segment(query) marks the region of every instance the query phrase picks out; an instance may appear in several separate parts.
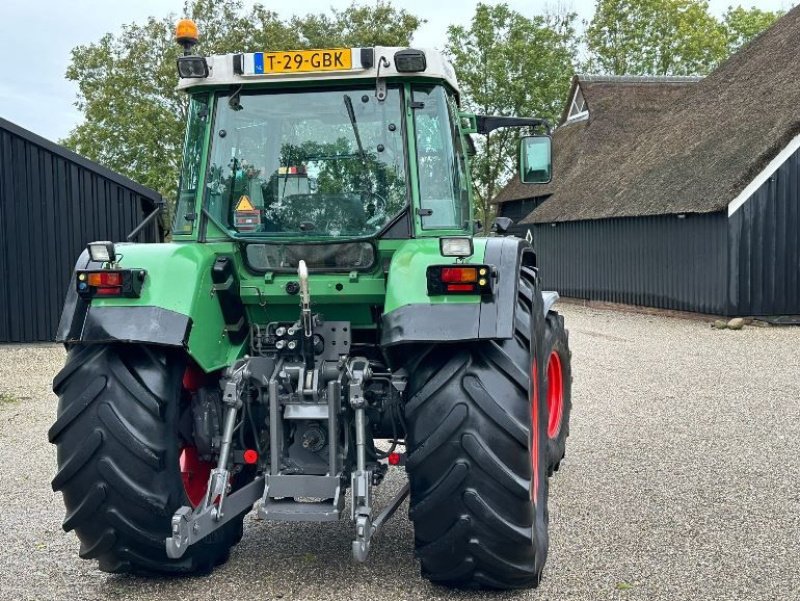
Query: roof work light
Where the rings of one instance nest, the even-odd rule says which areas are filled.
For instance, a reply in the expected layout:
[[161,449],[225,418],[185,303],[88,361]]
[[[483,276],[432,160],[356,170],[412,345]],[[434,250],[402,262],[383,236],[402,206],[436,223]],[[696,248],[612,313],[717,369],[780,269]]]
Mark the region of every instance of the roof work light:
[[177,63],[178,71],[180,78],[206,78],[209,74],[209,70],[207,62],[205,58],[201,56],[183,56],[178,58]]
[[467,237],[442,237],[440,240],[440,251],[443,257],[468,257],[474,254],[473,242],[471,238]]
[[405,49],[395,53],[394,57],[395,67],[397,71],[401,73],[424,72],[427,67],[426,57],[424,51],[413,49]]
[[112,264],[116,262],[116,253],[114,243],[109,241],[90,242],[87,247],[91,260],[96,262]]

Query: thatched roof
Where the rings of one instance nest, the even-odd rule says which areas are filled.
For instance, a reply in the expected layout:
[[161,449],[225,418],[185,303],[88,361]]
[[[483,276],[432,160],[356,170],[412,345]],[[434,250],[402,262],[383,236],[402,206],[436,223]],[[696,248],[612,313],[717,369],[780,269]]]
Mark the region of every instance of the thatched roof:
[[615,153],[620,145],[628,146],[681,95],[701,78],[671,78],[599,76],[579,75],[574,77],[569,97],[571,101],[578,89],[583,95],[589,110],[589,119],[567,122],[569,107],[565,110],[560,127],[554,132],[553,181],[547,185],[524,185],[516,176],[493,201],[498,204],[535,196],[539,197],[559,193],[571,193],[573,186],[580,185],[582,179],[593,178],[592,170],[605,168],[600,159]]
[[[591,118],[586,122],[566,125],[556,132],[556,161],[553,178],[565,178],[549,189],[536,190],[537,186],[526,186],[523,192],[514,182],[497,199],[504,200],[553,194],[523,222],[550,222],[661,214],[706,213],[723,210],[792,139],[800,133],[800,49],[796,43],[800,35],[800,6],[789,13],[705,79],[695,84],[636,84],[625,94],[626,83],[618,82],[607,84],[618,91],[604,98],[602,93],[592,102],[591,86],[604,84],[589,81],[586,96]],[[656,94],[661,101],[649,106],[643,88]],[[562,138],[569,155],[560,147]]]

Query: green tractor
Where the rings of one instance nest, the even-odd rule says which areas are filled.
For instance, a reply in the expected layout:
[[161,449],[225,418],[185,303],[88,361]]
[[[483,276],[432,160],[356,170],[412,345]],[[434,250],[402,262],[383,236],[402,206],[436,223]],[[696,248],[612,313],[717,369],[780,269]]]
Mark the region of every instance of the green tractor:
[[[57,334],[68,350],[65,368],[53,379],[60,406],[48,438],[57,446],[58,471],[52,483],[67,507],[63,529],[77,533],[81,558],[96,559],[104,572],[206,572],[224,561],[243,534],[243,517],[254,508],[261,519],[286,522],[330,522],[348,516],[354,523],[353,557],[365,562],[375,535],[409,495],[416,551],[424,578],[453,587],[528,588],[539,584],[548,551],[548,479],[563,458],[570,408],[570,356],[563,318],[552,309],[558,294],[544,292],[531,243],[505,234],[510,222],[498,219],[493,236],[479,237],[469,178],[470,136],[502,127],[521,127],[545,133],[521,138],[522,180],[538,184],[550,180],[550,141],[545,120],[481,116],[460,112],[458,85],[451,65],[437,52],[384,47],[203,56],[190,54],[198,33],[189,20],[177,29],[186,53],[177,61],[181,87],[189,96],[188,122],[172,241],[164,244],[91,243],[78,260]],[[393,467],[404,468],[409,480],[387,505],[375,507],[373,492]]]

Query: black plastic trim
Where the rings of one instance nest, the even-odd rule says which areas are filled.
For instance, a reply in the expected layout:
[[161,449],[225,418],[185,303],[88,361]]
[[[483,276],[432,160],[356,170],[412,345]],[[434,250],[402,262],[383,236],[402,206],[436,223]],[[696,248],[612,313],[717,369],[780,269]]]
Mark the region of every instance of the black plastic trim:
[[549,133],[551,128],[548,120],[540,118],[526,118],[499,116],[476,115],[477,134],[487,135],[496,129],[508,127],[545,127]]
[[246,338],[249,328],[244,305],[241,300],[239,280],[231,257],[225,256],[219,256],[212,267],[211,277],[216,295],[222,312],[227,334],[232,343],[237,344],[241,342]]
[[494,296],[486,299],[481,315],[480,334],[481,338],[492,338],[509,339],[513,337],[514,327],[514,317],[519,281],[520,269],[523,263],[523,255],[527,254],[526,263],[532,266],[535,262],[532,248],[527,241],[513,237],[494,237],[487,240],[484,257],[484,262],[496,267],[497,279]]
[[243,63],[244,59],[244,55],[242,53],[238,53],[233,55],[233,61],[232,65],[234,74],[239,75],[243,75],[244,71]]
[[297,268],[273,268],[267,269],[257,268],[250,263],[246,249],[247,245],[280,245],[291,246],[328,245],[341,245],[357,243],[370,243],[373,248],[373,260],[370,264],[363,266],[358,266],[322,268],[309,268],[309,273],[315,274],[330,273],[346,273],[355,272],[366,273],[374,271],[379,259],[378,248],[374,238],[358,238],[341,240],[289,240],[285,241],[271,240],[263,240],[248,242],[242,242],[238,239],[240,243],[242,262],[249,273],[260,275],[268,273],[283,274],[297,274]]
[[89,306],[80,334],[60,341],[68,343],[102,343],[119,342],[151,344],[180,347],[186,347],[193,322],[188,316],[159,307],[149,306],[105,307],[93,307]]
[[382,316],[382,334],[381,345],[386,346],[412,342],[459,342],[479,339],[479,326],[482,304],[478,303],[444,304],[430,305],[416,304],[404,306]]
[[379,239],[386,240],[406,239],[413,238],[413,234],[410,219],[410,214],[409,207],[405,206],[387,225],[382,232],[375,236]]
[[374,65],[374,57],[375,53],[374,48],[361,48],[360,57],[362,68],[367,69],[371,69]]
[[[74,274],[70,277],[65,300],[55,338],[56,342],[66,342],[80,337],[84,324],[89,305],[89,301],[79,296],[75,286]],[[76,263],[74,271],[85,269],[101,269],[103,264],[91,260],[88,249],[84,249]]]

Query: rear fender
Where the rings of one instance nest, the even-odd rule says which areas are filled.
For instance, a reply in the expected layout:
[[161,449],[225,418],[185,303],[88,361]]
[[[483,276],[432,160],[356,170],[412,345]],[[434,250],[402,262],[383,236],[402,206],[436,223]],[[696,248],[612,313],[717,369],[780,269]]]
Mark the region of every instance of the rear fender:
[[[204,370],[211,371],[229,365],[241,352],[242,338],[232,337],[226,324],[212,275],[214,263],[221,254],[230,254],[231,248],[217,248],[211,245],[169,243],[117,245],[121,257],[120,266],[146,270],[140,298],[94,298],[89,302],[79,297],[75,288],[75,276],[71,277],[56,337],[56,341],[71,345],[76,344],[122,343],[151,344],[184,348]],[[99,268],[100,264],[91,261],[85,250],[76,263],[76,269]],[[203,327],[193,327],[197,322]]]
[[544,315],[546,316],[560,298],[559,292],[551,291],[543,291],[542,294],[543,298],[544,310]]
[[[535,255],[528,241],[512,237],[475,238],[475,254],[467,262],[495,266],[497,274],[494,297],[486,299],[475,297],[428,297],[426,288],[424,294],[408,292],[411,287],[417,289],[426,282],[425,271],[428,265],[451,263],[452,259],[443,258],[438,251],[438,240],[423,241],[418,240],[408,241],[409,249],[401,248],[392,259],[387,286],[387,302],[382,319],[381,343],[385,347],[413,343],[459,342],[495,339],[509,339],[513,337],[520,269],[525,266],[535,269]],[[431,254],[430,249],[416,250],[422,242],[435,242],[436,252]],[[406,257],[406,252],[414,249],[414,257]],[[404,296],[408,303],[397,302]]]

